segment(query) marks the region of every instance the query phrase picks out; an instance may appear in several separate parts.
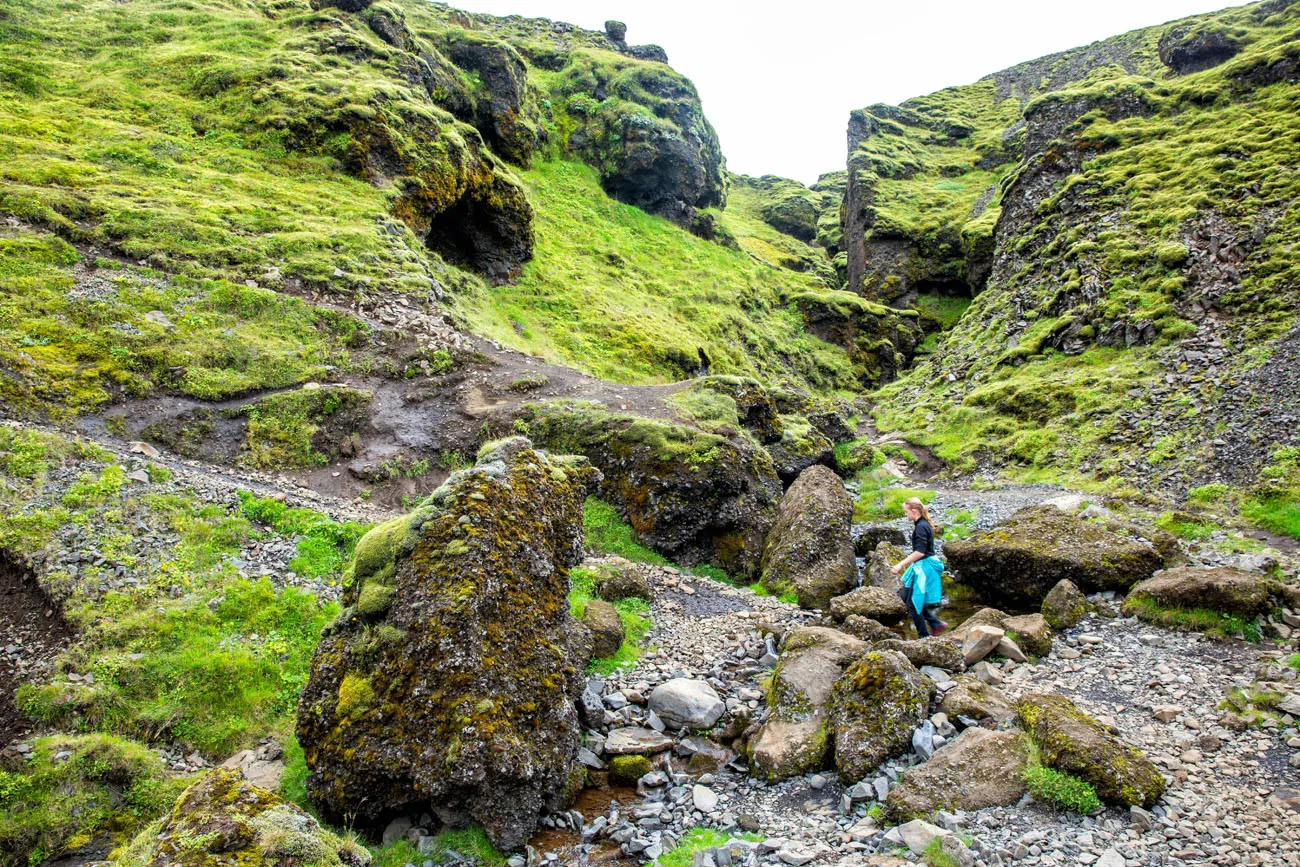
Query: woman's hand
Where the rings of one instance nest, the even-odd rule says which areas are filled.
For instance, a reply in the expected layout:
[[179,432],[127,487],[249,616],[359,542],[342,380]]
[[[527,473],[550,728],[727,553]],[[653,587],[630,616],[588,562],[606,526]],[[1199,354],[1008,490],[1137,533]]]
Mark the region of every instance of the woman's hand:
[[892,566],[890,570],[892,575],[896,576],[899,575],[902,570],[902,564],[900,563]]

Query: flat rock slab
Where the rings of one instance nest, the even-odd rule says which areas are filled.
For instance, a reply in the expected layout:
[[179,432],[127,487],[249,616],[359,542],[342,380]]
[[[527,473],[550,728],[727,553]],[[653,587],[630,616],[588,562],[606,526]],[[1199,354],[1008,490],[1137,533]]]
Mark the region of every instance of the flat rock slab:
[[606,737],[604,752],[610,755],[650,754],[666,751],[674,745],[672,738],[651,729],[639,727],[626,727],[612,730]]

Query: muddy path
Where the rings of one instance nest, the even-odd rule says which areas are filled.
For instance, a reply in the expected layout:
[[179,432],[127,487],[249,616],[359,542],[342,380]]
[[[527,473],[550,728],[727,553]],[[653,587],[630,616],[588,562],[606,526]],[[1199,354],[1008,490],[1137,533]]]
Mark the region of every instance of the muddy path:
[[9,552],[0,548],[0,747],[30,731],[30,722],[14,707],[15,692],[22,683],[36,681],[47,672],[55,654],[66,647],[76,634],[65,620],[59,606],[50,600],[30,570]]

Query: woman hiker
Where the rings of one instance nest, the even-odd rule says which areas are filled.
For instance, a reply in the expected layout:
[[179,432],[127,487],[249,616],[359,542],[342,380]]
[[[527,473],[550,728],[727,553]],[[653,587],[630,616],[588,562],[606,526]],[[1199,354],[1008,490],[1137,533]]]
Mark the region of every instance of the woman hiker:
[[891,568],[891,573],[900,577],[903,588],[900,592],[920,638],[942,634],[949,626],[934,614],[942,599],[941,577],[945,565],[935,553],[934,529],[926,506],[918,498],[909,498],[902,506],[908,519],[914,522],[912,537],[912,553]]

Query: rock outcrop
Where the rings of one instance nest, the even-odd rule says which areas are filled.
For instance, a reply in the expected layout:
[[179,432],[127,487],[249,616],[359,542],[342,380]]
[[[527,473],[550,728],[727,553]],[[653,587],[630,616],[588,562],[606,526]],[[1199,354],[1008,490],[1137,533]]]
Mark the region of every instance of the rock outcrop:
[[567,569],[582,559],[582,503],[600,478],[584,459],[551,457],[516,438],[484,447],[474,468],[456,473],[412,514],[376,527],[358,543],[343,612],[318,646],[300,702],[297,732],[310,770],[307,791],[325,816],[371,823],[397,810],[424,809],[450,827],[478,821],[496,845],[513,849],[529,836],[542,813],[559,805],[578,746],[577,714],[571,697],[580,692],[586,660],[573,658],[564,640],[574,629],[567,601]]
[[1164,564],[1161,555],[1150,543],[1122,535],[1065,513],[1053,505],[1024,508],[993,529],[976,533],[970,540],[949,542],[944,549],[949,567],[962,582],[992,601],[1021,606],[1039,606],[1051,588],[1060,580],[1068,580],[1087,593],[1109,590],[1126,591],[1136,583],[1147,578]]
[[371,862],[371,854],[357,842],[345,842],[295,805],[286,803],[274,794],[245,781],[238,769],[215,768],[184,791],[168,816],[141,833],[114,861],[129,867],[160,867],[183,864],[189,867],[217,867],[234,864],[258,867],[299,864],[315,867],[364,867]]
[[765,539],[775,519],[781,487],[766,453],[740,437],[730,439],[679,425],[570,404],[527,404],[513,418],[540,445],[552,451],[584,455],[605,475],[599,495],[623,513],[640,541],[685,566],[708,561],[732,574],[757,577]]
[[1022,724],[1039,750],[1043,763],[1047,766],[1078,777],[1090,783],[1104,802],[1125,806],[1151,807],[1165,790],[1165,782],[1158,770],[1141,752],[1112,735],[1101,723],[1079,710],[1069,699],[1059,695],[1031,694],[1022,697],[1015,706]]
[[823,608],[857,582],[857,570],[850,533],[852,504],[839,477],[827,467],[813,466],[803,472],[782,498],[775,523],[768,537],[762,560],[761,580],[764,587],[777,595],[792,589],[797,595],[799,604],[806,608]]
[[1082,621],[1088,614],[1090,607],[1082,592],[1069,579],[1063,579],[1054,585],[1044,598],[1041,607],[1041,615],[1048,626],[1059,630],[1067,629]]

